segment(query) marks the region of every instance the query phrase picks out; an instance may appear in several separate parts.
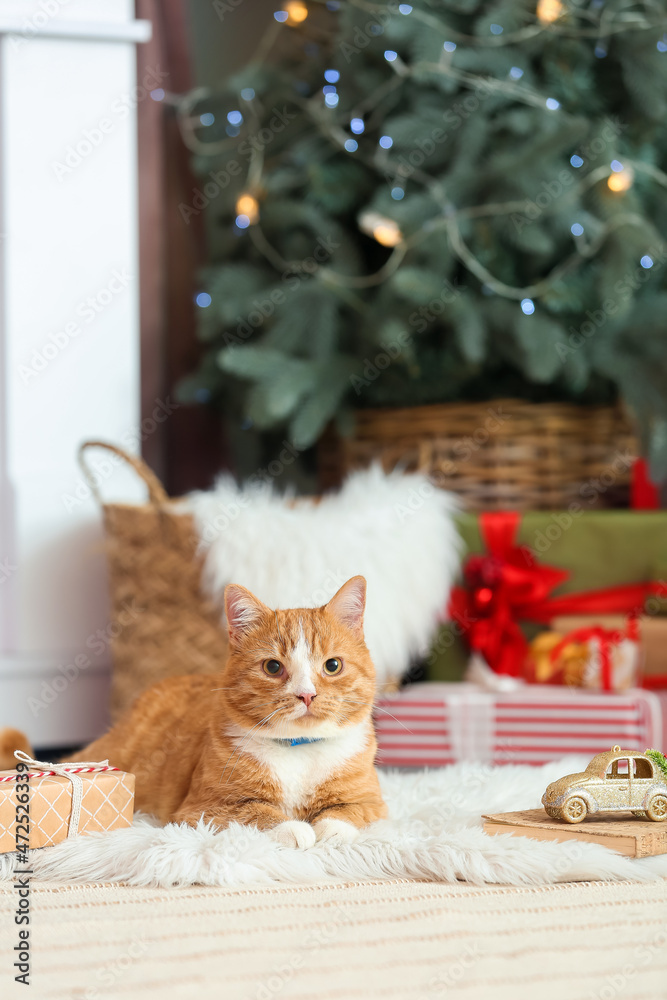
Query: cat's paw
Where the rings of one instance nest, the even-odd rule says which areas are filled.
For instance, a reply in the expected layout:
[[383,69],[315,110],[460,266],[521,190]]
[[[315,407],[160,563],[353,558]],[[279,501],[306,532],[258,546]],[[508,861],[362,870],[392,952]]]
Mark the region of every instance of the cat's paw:
[[317,840],[320,842],[328,841],[334,844],[345,844],[353,842],[359,834],[360,830],[355,826],[347,821],[331,817],[325,817],[313,823],[313,828],[316,834]]
[[316,841],[316,835],[312,826],[308,823],[300,821],[287,821],[277,825],[268,831],[271,837],[282,845],[290,847],[305,848],[313,846]]

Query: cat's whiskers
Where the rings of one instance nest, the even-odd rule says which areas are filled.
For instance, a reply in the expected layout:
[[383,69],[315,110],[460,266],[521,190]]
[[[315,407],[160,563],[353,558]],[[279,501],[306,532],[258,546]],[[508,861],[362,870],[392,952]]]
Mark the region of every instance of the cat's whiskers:
[[[254,729],[262,726],[262,724],[268,725],[268,722],[281,710],[280,708],[266,718],[249,732],[241,748],[242,751],[248,743],[252,735]],[[227,783],[231,780],[235,769],[241,756],[239,755],[229,776]]]
[[[264,724],[269,722],[281,709],[280,707],[265,717],[253,726],[248,732],[242,742],[234,750],[228,759],[224,767],[220,777],[219,784],[221,783],[225,772],[229,764],[236,754],[244,749],[255,730]],[[230,776],[227,780],[227,784],[231,778],[231,773]]]

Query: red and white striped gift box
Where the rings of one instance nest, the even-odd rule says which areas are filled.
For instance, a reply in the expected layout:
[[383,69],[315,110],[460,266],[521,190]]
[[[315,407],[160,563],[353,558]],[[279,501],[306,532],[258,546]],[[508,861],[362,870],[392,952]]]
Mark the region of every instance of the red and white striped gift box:
[[466,760],[498,764],[542,764],[570,753],[593,755],[619,744],[625,748],[641,750],[663,746],[663,712],[667,707],[654,693],[641,689],[633,689],[619,694],[597,693],[557,686],[527,686],[511,693],[501,694],[487,692],[472,684],[440,683],[413,684],[394,695],[382,697],[377,703],[375,718],[379,750],[376,762],[381,766],[440,766]]

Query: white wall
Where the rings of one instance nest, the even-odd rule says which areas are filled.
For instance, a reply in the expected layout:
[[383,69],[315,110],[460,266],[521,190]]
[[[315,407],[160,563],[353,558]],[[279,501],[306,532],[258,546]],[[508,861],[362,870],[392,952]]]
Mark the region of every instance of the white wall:
[[[0,1],[0,471],[0,723],[26,729],[33,742],[40,746],[72,745],[97,735],[106,723],[109,653],[106,632],[110,624],[99,511],[86,493],[75,457],[80,442],[87,437],[118,441],[134,438],[139,419],[139,370],[136,109],[136,57],[134,40],[148,26],[135,20],[130,0],[46,0],[36,3]],[[132,499],[138,495],[129,481],[115,472],[102,491]]]

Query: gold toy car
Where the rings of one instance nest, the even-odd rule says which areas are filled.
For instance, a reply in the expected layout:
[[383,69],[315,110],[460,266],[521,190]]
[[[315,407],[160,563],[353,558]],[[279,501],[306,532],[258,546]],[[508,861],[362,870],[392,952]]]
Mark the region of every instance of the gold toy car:
[[658,822],[667,819],[667,774],[665,770],[665,759],[659,751],[648,750],[643,753],[622,749],[617,745],[608,752],[601,753],[592,758],[585,771],[565,776],[548,785],[541,802],[549,816],[574,824],[583,821],[589,813],[632,811],[634,815]]

